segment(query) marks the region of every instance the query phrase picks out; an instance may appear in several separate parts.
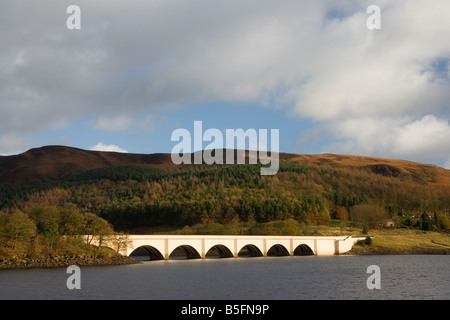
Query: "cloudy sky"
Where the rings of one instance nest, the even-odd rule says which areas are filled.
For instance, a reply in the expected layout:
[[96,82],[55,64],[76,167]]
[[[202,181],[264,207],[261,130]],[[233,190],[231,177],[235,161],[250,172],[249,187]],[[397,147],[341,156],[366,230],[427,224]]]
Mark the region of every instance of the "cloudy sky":
[[[121,1],[101,0],[49,1],[1,0],[0,8],[0,155],[16,154],[34,147],[55,144],[88,149],[141,153],[171,152],[176,143],[170,140],[173,130],[183,127],[193,132],[193,120],[203,120],[203,129],[280,129],[280,151],[292,153],[328,153],[351,154],[413,160],[450,168],[450,0],[367,0],[222,0],[135,0]],[[70,15],[65,12],[70,4],[77,4],[81,10],[81,30],[68,30],[66,23]],[[370,15],[365,11],[371,3],[381,7],[381,30],[369,30],[366,23]]]

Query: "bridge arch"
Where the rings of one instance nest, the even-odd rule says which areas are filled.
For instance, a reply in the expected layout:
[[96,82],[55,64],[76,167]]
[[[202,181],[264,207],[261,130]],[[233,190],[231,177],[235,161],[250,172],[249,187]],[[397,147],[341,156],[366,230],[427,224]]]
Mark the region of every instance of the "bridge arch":
[[255,245],[253,244],[249,244],[245,245],[240,249],[238,253],[238,257],[262,257],[263,255],[262,251]]
[[289,252],[286,248],[286,247],[280,244],[274,244],[267,252],[267,256],[288,256],[290,255]]
[[213,246],[207,250],[205,256],[206,258],[211,257],[229,258],[234,256],[230,249],[226,246],[221,244],[218,244]]
[[186,259],[200,259],[201,257],[198,251],[193,247],[189,245],[185,244],[186,245],[181,245],[177,247],[170,253],[169,258],[170,259],[182,259],[183,257]]
[[294,251],[294,256],[301,256],[314,255],[314,254],[313,250],[307,245],[305,244],[301,244],[297,246]]
[[164,257],[159,250],[152,246],[148,245],[143,245],[133,250],[129,256],[135,259],[136,260],[145,260],[141,257],[145,257],[148,256],[150,261],[151,260],[164,260]]

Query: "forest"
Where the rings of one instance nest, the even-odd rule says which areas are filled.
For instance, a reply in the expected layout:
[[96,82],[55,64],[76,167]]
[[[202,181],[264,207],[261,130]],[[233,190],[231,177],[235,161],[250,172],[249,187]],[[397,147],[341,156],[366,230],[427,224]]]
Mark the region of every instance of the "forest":
[[[14,209],[8,212],[0,212],[0,261],[25,257],[29,259],[62,256],[110,256],[113,252],[100,247],[106,242],[118,252],[123,242],[123,236],[113,231],[113,227],[105,220],[92,213],[82,213],[76,210],[71,210],[60,207],[36,207],[23,210]],[[101,242],[96,247],[91,245],[94,239]],[[96,235],[86,237],[83,235]]]
[[389,168],[376,168],[376,172],[359,168],[336,169],[287,163],[281,163],[279,171],[275,176],[260,176],[260,165],[189,165],[175,172],[166,172],[156,169],[133,166],[116,166],[90,170],[50,184],[43,184],[27,188],[0,188],[0,257],[21,253],[39,256],[57,252],[84,252],[90,241],[80,236],[90,234],[115,240],[119,247],[121,241],[119,235],[161,226],[179,227],[186,233],[232,233],[298,235],[305,232],[304,226],[330,225],[338,223],[360,228],[381,228],[385,219],[392,219],[397,227],[449,232],[450,189],[434,183],[435,176],[426,172],[421,174],[401,175]]
[[253,220],[259,223],[292,219],[298,222],[312,225],[329,224],[332,219],[351,219],[350,214],[353,209],[363,205],[372,208],[372,215],[377,214],[378,219],[369,221],[372,227],[380,226],[383,219],[403,217],[402,223],[412,225],[407,217],[420,216],[424,211],[441,216],[444,221],[448,216],[450,205],[450,190],[433,186],[414,177],[406,178],[390,175],[377,174],[363,169],[328,169],[295,164],[281,163],[278,175],[262,177],[259,173],[260,165],[223,165],[219,166],[189,165],[187,170],[169,173],[154,169],[135,166],[119,166],[90,170],[55,183],[26,188],[0,188],[0,208],[5,212],[12,209],[23,210],[36,207],[59,207],[97,215],[110,223],[116,230],[127,231],[136,228],[162,225],[179,226],[213,223],[225,224],[233,222]]

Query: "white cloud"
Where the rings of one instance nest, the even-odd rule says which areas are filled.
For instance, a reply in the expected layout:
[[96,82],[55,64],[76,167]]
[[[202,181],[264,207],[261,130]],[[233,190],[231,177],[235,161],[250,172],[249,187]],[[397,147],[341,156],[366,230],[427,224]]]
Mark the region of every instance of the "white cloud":
[[155,114],[134,116],[129,114],[128,115],[120,114],[122,115],[110,116],[100,116],[92,125],[92,127],[100,131],[115,132],[131,131],[134,132],[144,132],[148,133],[153,131],[155,127],[162,122],[166,121],[166,118]]
[[16,134],[12,133],[8,133],[0,136],[0,156],[13,155],[21,153],[25,151],[30,148],[30,144],[22,137]]
[[115,145],[106,145],[101,142],[98,143],[98,144],[89,147],[89,150],[96,151],[102,151],[115,152],[124,153],[128,153],[128,151]]
[[302,117],[316,121],[320,131],[333,132],[330,136],[333,141],[325,147],[340,153],[348,152],[405,157],[441,157],[448,149],[442,140],[448,129],[450,90],[450,51],[448,15],[450,4],[449,0],[380,0],[376,3],[381,7],[382,30],[367,30],[366,25],[368,1],[333,0],[309,1],[287,0],[280,2],[269,0],[216,1],[204,0],[141,1],[133,0],[112,5],[106,0],[76,2],[82,10],[82,30],[74,32],[65,29],[65,5],[48,0],[36,2],[18,0],[0,4],[0,73],[8,80],[0,86],[0,132],[29,132],[61,123],[62,119],[73,119],[97,115],[93,128],[110,132],[150,129],[156,121],[141,121],[137,115],[173,107],[186,107],[202,101],[254,102],[291,111]]
[[414,157],[427,157],[427,155],[431,155],[435,157],[446,157],[450,152],[450,145],[449,141],[450,133],[450,125],[448,121],[443,119],[440,119],[432,115],[427,115],[420,119],[397,128],[395,128],[396,134],[396,149],[393,151],[407,158]]
[[339,124],[335,123],[326,128],[329,135],[334,135],[336,141],[330,144],[325,147],[328,152],[338,153],[361,154],[375,156],[381,156],[408,159],[417,159],[446,158],[450,152],[450,146],[448,139],[450,136],[450,125],[448,120],[440,119],[433,115],[427,115],[417,120],[412,120],[407,118],[399,119],[376,119],[372,118],[350,119]]
[[446,169],[450,170],[450,156],[447,161],[444,165],[443,167]]
[[128,130],[131,126],[133,121],[132,120],[131,116],[122,115],[120,116],[113,117],[107,116],[102,116],[98,119],[97,120],[93,126],[95,128],[102,131],[123,131]]
[[[425,103],[429,109],[436,109],[450,97],[448,86],[428,81],[433,77],[428,65],[437,57],[449,57],[450,44],[444,41],[450,30],[446,13],[450,10],[450,4],[447,0],[379,2],[382,12],[382,30],[375,31],[366,29],[368,1],[285,1],[281,3],[265,0],[230,1],[213,3],[207,0],[179,1],[133,1],[111,5],[106,1],[79,1],[83,16],[83,28],[77,33],[60,26],[63,5],[55,5],[53,1],[26,4],[28,10],[20,10],[9,4],[2,12],[3,30],[10,30],[0,34],[4,49],[0,54],[0,67],[10,79],[0,90],[3,111],[9,117],[0,119],[1,127],[22,127],[27,130],[48,124],[63,116],[84,116],[92,112],[110,114],[125,109],[132,113],[171,106],[185,106],[207,99],[222,99],[230,101],[254,101],[285,106],[288,102],[300,114],[320,121],[338,119],[348,116],[399,114],[422,111]],[[20,25],[22,28],[5,28],[9,25]]]

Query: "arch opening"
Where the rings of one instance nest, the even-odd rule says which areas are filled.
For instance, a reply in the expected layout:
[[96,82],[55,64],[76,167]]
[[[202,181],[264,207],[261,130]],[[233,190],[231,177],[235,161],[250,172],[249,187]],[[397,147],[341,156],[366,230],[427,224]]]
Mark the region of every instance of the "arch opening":
[[229,258],[234,257],[233,253],[229,250],[229,248],[224,245],[218,244],[219,245],[215,245],[208,250],[205,255],[205,258]]
[[298,245],[294,251],[294,255],[299,256],[303,256],[314,255],[314,253],[313,251],[308,245],[304,244],[300,244],[299,247]]
[[141,261],[156,260],[164,260],[163,256],[159,250],[149,245],[147,245],[136,248],[129,256],[135,260]]
[[199,253],[198,253],[196,249],[189,245],[180,245],[172,251],[170,255],[169,254],[169,259],[179,260],[184,259],[200,259],[201,257]]
[[268,256],[290,256],[289,252],[283,245],[279,244],[275,244],[268,250],[267,255]]
[[260,249],[256,246],[252,244],[248,244],[241,248],[241,249],[238,254],[238,257],[262,257],[263,255],[263,254]]

